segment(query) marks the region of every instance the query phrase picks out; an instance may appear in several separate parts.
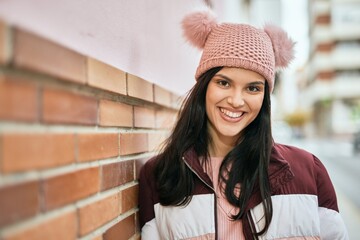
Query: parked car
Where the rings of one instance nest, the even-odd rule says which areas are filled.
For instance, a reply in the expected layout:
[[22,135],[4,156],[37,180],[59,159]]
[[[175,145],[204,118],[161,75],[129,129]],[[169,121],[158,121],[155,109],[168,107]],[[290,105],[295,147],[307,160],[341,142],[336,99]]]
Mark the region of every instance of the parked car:
[[360,153],[360,130],[354,134],[353,143],[353,149],[355,153]]

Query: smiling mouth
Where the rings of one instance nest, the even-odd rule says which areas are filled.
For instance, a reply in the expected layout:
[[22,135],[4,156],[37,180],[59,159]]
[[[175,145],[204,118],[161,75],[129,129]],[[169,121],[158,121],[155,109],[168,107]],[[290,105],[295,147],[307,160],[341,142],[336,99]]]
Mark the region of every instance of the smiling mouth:
[[221,108],[219,108],[222,113],[228,117],[236,119],[234,118],[239,118],[245,113],[243,112],[234,112]]

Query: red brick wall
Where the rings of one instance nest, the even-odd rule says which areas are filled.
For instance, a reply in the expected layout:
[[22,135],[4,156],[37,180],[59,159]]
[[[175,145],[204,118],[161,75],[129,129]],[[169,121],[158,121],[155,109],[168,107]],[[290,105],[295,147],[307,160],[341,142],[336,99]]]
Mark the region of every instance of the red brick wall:
[[167,135],[175,120],[178,107],[178,97],[170,92],[143,79],[78,53],[31,33],[10,26],[2,22],[0,26],[0,240],[41,239],[90,239],[103,240],[140,239],[137,214],[138,172],[143,163],[155,154],[154,150]]

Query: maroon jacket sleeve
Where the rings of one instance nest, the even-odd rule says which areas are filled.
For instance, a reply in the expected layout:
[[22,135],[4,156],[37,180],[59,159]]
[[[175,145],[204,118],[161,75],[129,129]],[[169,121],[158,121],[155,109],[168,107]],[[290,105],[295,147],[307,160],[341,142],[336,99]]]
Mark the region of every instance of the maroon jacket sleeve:
[[339,212],[336,194],[328,173],[325,167],[322,163],[318,158],[314,156],[315,169],[316,173],[316,179],[318,194],[318,201],[319,207],[323,207],[334,210],[338,212]]
[[139,183],[139,214],[140,230],[145,224],[145,223],[155,218],[154,207],[154,193],[155,189],[153,188],[154,184],[153,177],[149,177],[149,175],[152,176],[152,167],[150,167],[150,162],[148,161],[142,168],[140,172]]

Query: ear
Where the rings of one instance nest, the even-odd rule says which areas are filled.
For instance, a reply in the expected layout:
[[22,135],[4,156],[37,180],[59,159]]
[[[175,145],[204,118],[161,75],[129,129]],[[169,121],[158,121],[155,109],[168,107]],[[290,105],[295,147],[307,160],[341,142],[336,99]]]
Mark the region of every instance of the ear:
[[212,30],[217,24],[215,17],[208,11],[205,11],[201,12],[197,12],[186,15],[182,21],[182,26],[184,35],[187,40],[193,45],[201,49],[204,47],[206,40],[208,36]]
[[271,39],[274,51],[275,59],[275,67],[278,67],[283,68],[287,67],[290,62],[294,57],[294,48],[295,42],[294,42],[290,39],[285,31],[278,27],[273,25],[265,25],[264,30],[270,38]]

